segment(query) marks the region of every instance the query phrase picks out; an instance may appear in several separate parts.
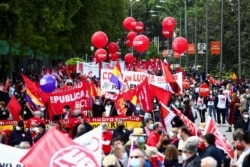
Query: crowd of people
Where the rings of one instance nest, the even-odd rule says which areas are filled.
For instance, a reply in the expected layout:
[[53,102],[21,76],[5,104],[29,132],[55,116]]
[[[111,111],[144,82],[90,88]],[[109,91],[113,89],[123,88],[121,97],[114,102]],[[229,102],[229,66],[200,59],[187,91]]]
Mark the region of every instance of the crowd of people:
[[[169,128],[164,130],[161,116],[160,103],[156,97],[152,98],[153,108],[152,112],[147,113],[143,111],[140,102],[134,108],[129,100],[124,103],[127,109],[126,116],[137,116],[141,118],[141,127],[129,128],[123,119],[117,119],[115,129],[109,129],[107,123],[102,123],[103,135],[103,159],[102,163],[103,167],[123,167],[127,166],[138,167],[209,167],[246,167],[250,166],[250,121],[249,117],[250,99],[250,90],[245,84],[238,84],[231,82],[223,82],[219,85],[209,83],[207,78],[201,75],[195,74],[194,78],[196,81],[192,87],[183,90],[183,94],[172,94],[170,101],[166,105],[171,106],[172,104],[181,111],[189,119],[195,123],[200,123],[199,131],[201,132],[201,136],[192,136],[189,130],[178,116],[174,117]],[[22,107],[18,123],[13,128],[13,130],[3,129],[0,135],[0,143],[24,149],[32,147],[42,137],[50,127],[55,127],[63,133],[67,133],[73,139],[87,133],[93,129],[87,118],[95,117],[118,116],[113,100],[96,97],[94,102],[90,111],[82,111],[78,105],[73,110],[67,104],[63,110],[63,114],[55,115],[47,122],[48,115],[46,107],[40,106],[35,109],[25,98],[25,84],[20,80],[11,85],[8,90],[8,97],[16,96]],[[235,159],[231,159],[225,152],[217,147],[215,143],[216,139],[215,135],[210,133],[206,134],[203,133],[202,125],[206,124],[207,116],[211,117],[217,122],[217,126],[228,126],[226,133],[231,133],[233,138],[232,147],[235,151]],[[0,120],[11,120],[12,116],[7,107],[6,100],[0,101]],[[61,86],[70,86],[82,78],[73,75],[71,78],[65,78],[58,84]],[[210,92],[208,96],[204,97],[199,95],[199,85],[204,82],[210,86]],[[62,122],[63,119],[68,119],[69,122],[65,127]],[[91,78],[97,86],[99,81],[95,78]],[[131,144],[136,148],[131,150]],[[72,112],[69,118],[68,112]],[[38,80],[33,77],[33,81]],[[159,155],[163,155],[161,160]]]

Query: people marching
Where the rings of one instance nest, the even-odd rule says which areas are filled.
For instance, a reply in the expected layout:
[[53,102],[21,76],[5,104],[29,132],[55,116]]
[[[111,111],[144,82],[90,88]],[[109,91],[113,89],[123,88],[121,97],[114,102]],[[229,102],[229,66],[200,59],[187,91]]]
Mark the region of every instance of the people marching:
[[[71,104],[64,103],[59,114],[57,110],[51,109],[49,104],[42,102],[42,94],[33,91],[25,80],[21,80],[13,81],[6,91],[1,90],[1,94],[8,95],[0,97],[0,122],[17,121],[12,128],[6,128],[3,123],[0,126],[0,143],[22,149],[29,149],[45,136],[46,132],[51,128],[55,128],[74,139],[86,134],[95,127],[90,120],[94,119],[107,120],[101,121],[102,131],[102,149],[103,153],[102,164],[103,167],[180,167],[248,167],[243,164],[249,164],[250,148],[250,90],[243,82],[239,82],[226,80],[221,82],[217,82],[196,73],[183,72],[183,79],[189,80],[189,87],[182,88],[181,92],[174,92],[175,89],[165,90],[161,88],[163,92],[169,92],[169,97],[164,97],[159,93],[147,97],[137,92],[143,90],[137,86],[133,85],[134,89],[128,88],[129,93],[123,96],[123,101],[116,102],[118,97],[115,99],[109,98],[103,94],[97,93],[100,88],[100,80],[95,77],[82,76],[78,74],[64,75],[58,83],[58,91],[71,90],[78,89],[74,87],[81,82],[88,85],[89,91],[91,97],[89,108],[83,108],[81,104],[69,105]],[[224,133],[231,133],[233,139],[232,146],[217,128],[228,126],[228,130]],[[209,90],[206,95],[200,93],[199,86],[203,83],[208,84]],[[36,83],[39,81],[36,75],[24,74],[29,78],[32,83]],[[136,127],[127,122],[132,119],[137,119],[139,123]],[[149,74],[157,74],[151,68]],[[163,105],[166,105],[167,113],[164,109]],[[15,106],[20,106],[18,113],[15,111],[19,109]],[[161,102],[165,99],[168,99],[165,103]],[[169,113],[173,114],[169,120]],[[11,97],[15,97],[16,103]],[[112,117],[112,121],[106,121]],[[180,114],[174,111],[179,110]],[[173,71],[174,75],[178,71]]]

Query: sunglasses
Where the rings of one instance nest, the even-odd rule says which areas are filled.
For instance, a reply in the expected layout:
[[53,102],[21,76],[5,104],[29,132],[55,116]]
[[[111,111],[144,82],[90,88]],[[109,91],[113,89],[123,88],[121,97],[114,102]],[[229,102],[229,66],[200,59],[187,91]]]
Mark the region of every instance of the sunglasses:
[[144,157],[140,155],[136,156],[130,156],[130,159],[134,159],[133,158],[137,159],[141,157]]

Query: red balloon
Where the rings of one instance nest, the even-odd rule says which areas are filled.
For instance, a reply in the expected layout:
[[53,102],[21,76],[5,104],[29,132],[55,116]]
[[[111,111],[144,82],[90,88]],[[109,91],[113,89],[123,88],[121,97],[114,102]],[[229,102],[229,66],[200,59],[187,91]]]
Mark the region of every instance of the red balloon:
[[162,22],[162,27],[167,30],[169,31],[173,31],[175,27],[176,23],[174,18],[172,17],[165,17]]
[[113,53],[110,53],[109,56],[110,60],[114,61],[118,60],[119,56],[117,52]]
[[96,31],[98,32],[95,32],[92,36],[91,40],[94,47],[95,46],[97,48],[102,48],[106,46],[108,42],[108,38],[106,34],[105,33],[101,31]]
[[173,33],[173,31],[170,31],[163,28],[162,31],[162,33],[163,37],[168,39],[168,38],[172,37]]
[[136,20],[132,17],[128,17],[124,19],[123,24],[124,28],[129,31],[133,30],[136,24]]
[[126,41],[126,45],[129,49],[130,48],[133,46],[133,42],[129,40]]
[[140,53],[141,53],[147,50],[149,46],[149,42],[150,44],[148,37],[144,35],[138,35],[134,38],[133,42],[133,46],[136,51]]
[[172,43],[172,48],[174,51],[175,52],[179,54],[181,54],[185,52],[188,48],[188,43],[186,39],[182,37],[178,37],[174,39]]
[[101,49],[97,49],[95,52],[96,63],[97,62],[101,62],[105,60],[106,60],[107,56],[107,51],[105,49],[99,48]]
[[118,45],[114,42],[110,42],[107,47],[107,49],[109,52],[110,53],[114,53],[118,51]]
[[144,31],[144,26],[143,22],[139,21],[140,22],[136,22],[136,24],[134,28],[134,30],[136,33],[140,33]]
[[130,64],[131,63],[135,62],[134,61],[134,57],[132,53],[127,53],[124,58],[125,62]]
[[[136,37],[136,33],[134,31],[130,31],[127,35],[127,39],[131,41],[134,41],[132,40]],[[131,46],[132,46],[132,45],[131,44]]]

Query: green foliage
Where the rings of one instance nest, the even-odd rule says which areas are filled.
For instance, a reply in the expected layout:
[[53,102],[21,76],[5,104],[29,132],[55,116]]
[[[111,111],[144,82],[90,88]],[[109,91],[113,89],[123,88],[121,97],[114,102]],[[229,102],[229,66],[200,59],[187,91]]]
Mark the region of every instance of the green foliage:
[[157,47],[155,43],[153,42],[151,42],[147,52],[146,53],[145,59],[146,58],[147,59],[156,58],[160,58],[160,54],[157,52],[159,52]]

